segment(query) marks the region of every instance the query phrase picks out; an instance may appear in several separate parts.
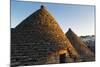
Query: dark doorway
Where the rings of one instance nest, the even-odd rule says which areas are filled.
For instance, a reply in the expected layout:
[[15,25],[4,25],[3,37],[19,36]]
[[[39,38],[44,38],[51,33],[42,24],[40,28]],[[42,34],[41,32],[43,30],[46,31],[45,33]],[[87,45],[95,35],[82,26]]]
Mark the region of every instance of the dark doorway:
[[66,54],[61,54],[60,57],[60,63],[66,63]]

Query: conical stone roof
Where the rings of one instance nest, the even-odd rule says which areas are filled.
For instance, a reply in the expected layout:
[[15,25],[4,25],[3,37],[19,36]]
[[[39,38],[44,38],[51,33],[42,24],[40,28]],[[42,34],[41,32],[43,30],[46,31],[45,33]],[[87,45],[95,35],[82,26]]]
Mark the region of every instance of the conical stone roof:
[[[17,58],[15,57],[19,55],[24,59],[26,59],[25,61],[21,61],[20,58],[18,58],[20,62],[17,63],[22,65],[26,64],[24,63],[26,62],[30,64],[44,64],[48,61],[44,59],[47,59],[48,58],[48,54],[57,52],[58,51],[62,50],[66,50],[66,52],[70,58],[69,57],[69,61],[67,58],[67,62],[70,62],[70,59],[76,58],[75,59],[79,58],[79,55],[78,54],[69,41],[63,32],[58,24],[54,18],[47,10],[44,6],[41,6],[41,8],[33,13],[19,24],[16,28],[14,28],[12,33],[11,34],[11,43],[12,47],[11,48],[12,52],[11,52],[12,54],[12,62],[16,61],[13,58]],[[24,58],[23,57],[24,55]],[[30,61],[32,62],[29,62]]]
[[[56,21],[55,21],[54,17],[50,14],[44,6],[41,6],[41,8],[28,17],[23,21],[14,29],[14,33],[16,33],[18,35],[15,39],[17,40],[12,40],[12,43],[20,43],[18,44],[23,43],[29,43],[33,42],[34,44],[34,42],[38,43],[36,42],[40,43],[45,42],[45,43],[47,42],[51,44],[53,44],[51,43],[55,44],[56,42],[57,47],[53,50],[57,49],[61,49],[66,48],[66,45],[70,43],[68,41],[67,43],[68,39],[66,42],[66,37],[65,37],[63,32]],[[18,39],[18,40],[16,39],[17,37]],[[51,46],[53,45],[49,45]],[[54,47],[54,45],[52,46]]]
[[77,51],[78,53],[81,57],[82,61],[90,61],[94,60],[94,53],[86,46],[76,34],[69,28],[68,33],[67,31],[66,36],[69,40],[73,46]]

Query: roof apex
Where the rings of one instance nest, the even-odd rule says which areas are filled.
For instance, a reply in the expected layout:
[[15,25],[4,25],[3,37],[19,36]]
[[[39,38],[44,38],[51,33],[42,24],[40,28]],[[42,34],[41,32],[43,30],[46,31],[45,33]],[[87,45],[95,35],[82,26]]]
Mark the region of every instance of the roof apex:
[[40,8],[42,9],[47,8],[43,5],[42,4]]

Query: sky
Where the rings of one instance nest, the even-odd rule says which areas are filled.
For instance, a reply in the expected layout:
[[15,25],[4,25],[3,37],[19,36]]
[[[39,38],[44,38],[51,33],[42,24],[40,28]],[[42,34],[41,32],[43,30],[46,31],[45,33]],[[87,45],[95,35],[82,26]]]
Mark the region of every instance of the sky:
[[30,15],[40,8],[41,4],[42,5],[46,6],[47,10],[52,14],[60,26],[64,33],[66,33],[70,27],[78,36],[89,35],[94,35],[95,33],[95,22],[96,24],[95,19],[95,6],[91,5],[84,5],[68,4],[63,4],[47,3],[31,2],[18,1],[12,0],[11,1],[11,27],[13,28],[17,26],[22,21]]

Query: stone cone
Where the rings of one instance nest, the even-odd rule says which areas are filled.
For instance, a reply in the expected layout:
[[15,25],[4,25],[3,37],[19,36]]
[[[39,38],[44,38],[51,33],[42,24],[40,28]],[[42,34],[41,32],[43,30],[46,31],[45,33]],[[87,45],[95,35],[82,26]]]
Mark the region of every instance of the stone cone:
[[63,32],[58,24],[54,18],[48,11],[46,7],[42,6],[41,7],[41,8],[33,13],[19,24],[19,25],[12,29],[11,36],[11,61],[12,65],[28,65],[43,64],[56,63],[60,63],[59,57],[61,54],[65,54],[66,56],[66,61],[63,62],[74,62],[78,57],[79,59],[79,55],[78,54],[69,41]]
[[69,28],[68,33],[67,31],[66,36],[69,40],[73,46],[77,51],[80,56],[81,60],[84,61],[94,61],[95,60],[94,55],[94,53],[85,45],[87,44],[84,44],[78,36]]

